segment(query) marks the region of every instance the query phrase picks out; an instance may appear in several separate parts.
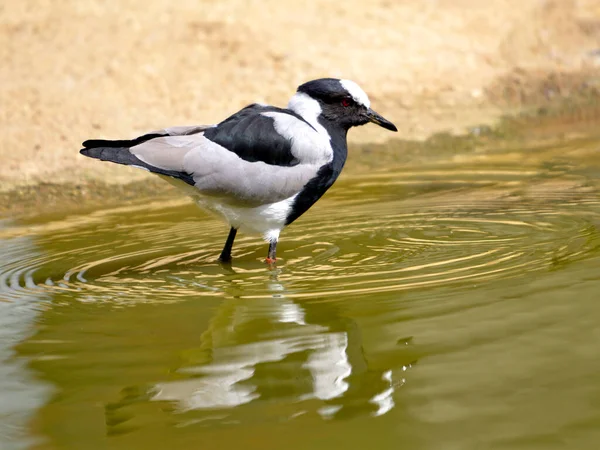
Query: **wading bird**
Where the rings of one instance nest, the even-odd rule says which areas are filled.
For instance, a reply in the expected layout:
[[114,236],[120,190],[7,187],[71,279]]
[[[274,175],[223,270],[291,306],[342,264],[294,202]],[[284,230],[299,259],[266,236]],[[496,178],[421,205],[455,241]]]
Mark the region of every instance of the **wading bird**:
[[349,80],[322,78],[302,84],[290,101],[287,108],[258,104],[249,105],[216,125],[204,126],[175,127],[149,133],[131,140],[89,140],[84,142],[80,153],[89,157],[144,169],[156,174],[190,194],[199,206],[222,217],[230,226],[230,232],[219,258],[221,262],[229,262],[237,230],[261,234],[269,244],[267,262],[276,260],[276,247],[281,230],[306,212],[333,184],[343,168],[347,155],[347,133],[350,128],[372,122],[392,131],[397,131],[396,126],[371,109],[368,96],[357,84]]

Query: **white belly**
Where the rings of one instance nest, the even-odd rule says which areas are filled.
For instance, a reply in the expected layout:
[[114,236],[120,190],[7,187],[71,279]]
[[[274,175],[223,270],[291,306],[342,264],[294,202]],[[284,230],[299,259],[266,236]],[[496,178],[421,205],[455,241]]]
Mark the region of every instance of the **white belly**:
[[278,239],[280,231],[285,227],[286,219],[296,196],[274,203],[253,207],[234,206],[207,196],[196,195],[194,199],[201,208],[214,213],[221,217],[231,226],[244,232],[262,235],[265,241],[269,242]]
[[277,240],[280,232],[284,227],[292,206],[297,194],[283,200],[273,203],[255,206],[246,206],[230,203],[226,199],[203,194],[196,188],[179,180],[170,177],[159,175],[166,181],[182,190],[188,195],[192,197],[199,207],[220,217],[231,226],[243,232],[262,235],[267,242]]

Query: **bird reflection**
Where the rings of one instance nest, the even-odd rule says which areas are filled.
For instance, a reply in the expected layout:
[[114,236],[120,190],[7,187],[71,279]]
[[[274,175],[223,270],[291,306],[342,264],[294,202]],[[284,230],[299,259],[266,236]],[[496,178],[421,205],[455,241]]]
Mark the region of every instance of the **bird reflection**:
[[297,303],[286,297],[287,289],[277,280],[277,273],[273,272],[267,286],[270,295],[260,298],[233,297],[224,301],[201,338],[201,347],[188,357],[185,366],[177,370],[178,375],[186,378],[158,383],[151,388],[151,400],[173,402],[179,412],[195,410],[223,410],[263,401],[273,401],[302,404],[303,411],[313,410],[324,418],[351,417],[360,414],[382,415],[394,408],[394,390],[403,383],[403,379],[395,380],[392,368],[371,370],[363,352],[360,329],[352,319],[342,317],[337,308],[325,302]]

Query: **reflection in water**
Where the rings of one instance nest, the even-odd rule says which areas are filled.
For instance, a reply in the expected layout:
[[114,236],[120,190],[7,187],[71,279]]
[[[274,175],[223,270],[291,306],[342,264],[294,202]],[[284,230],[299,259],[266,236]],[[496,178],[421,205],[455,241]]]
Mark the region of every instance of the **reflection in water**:
[[[193,377],[181,380],[158,383],[152,388],[151,401],[176,401],[180,411],[203,409],[209,410],[231,408],[264,398],[268,400],[278,390],[280,394],[287,390],[291,401],[302,402],[314,399],[326,401],[317,411],[325,418],[342,412],[346,393],[352,393],[352,404],[355,409],[369,410],[368,402],[375,406],[374,415],[383,415],[394,407],[392,371],[385,368],[369,374],[370,378],[379,377],[380,383],[371,384],[369,389],[351,388],[351,383],[361,383],[367,370],[367,363],[363,355],[360,334],[346,330],[334,331],[328,323],[339,322],[339,318],[328,315],[323,323],[306,323],[304,307],[285,298],[285,287],[274,278],[268,285],[273,294],[270,299],[249,301],[242,297],[224,301],[208,329],[202,336],[202,354],[209,355],[208,360],[200,364],[191,363],[177,370],[178,374]],[[265,373],[277,373],[278,377],[264,376]],[[360,359],[353,362],[351,355]],[[357,351],[349,352],[350,346]]]
[[[232,269],[220,266],[213,261],[224,238],[222,224],[199,215],[183,201],[157,202],[21,224],[0,230],[4,253],[0,265],[0,290],[10,302],[0,306],[0,321],[23,306],[49,299],[33,338],[22,336],[35,314],[28,309],[8,321],[21,324],[4,334],[0,329],[1,356],[11,362],[0,386],[18,366],[16,379],[29,380],[10,353],[18,340],[17,353],[29,357],[29,369],[56,388],[55,397],[39,406],[29,434],[46,438],[48,449],[92,448],[90,443],[107,444],[111,449],[274,448],[443,448],[480,449],[483,441],[497,448],[550,448],[557,442],[573,442],[573,448],[595,448],[600,420],[597,353],[600,276],[600,199],[593,152],[582,164],[526,163],[564,158],[565,148],[519,152],[527,161],[505,163],[491,151],[468,166],[459,161],[385,169],[345,180],[285,234],[276,271],[270,271],[262,262],[263,255],[255,237],[240,235]],[[35,382],[27,380],[27,389],[37,389]]]
[[[0,271],[0,448],[7,450],[27,448],[34,442],[27,428],[27,422],[39,407],[43,405],[48,396],[48,386],[34,380],[33,376],[25,366],[25,361],[16,357],[13,347],[31,334],[35,318],[48,297],[36,289],[32,279],[32,271],[20,273],[21,260],[40,255],[30,238],[22,237],[9,239],[0,239],[0,267],[4,270]],[[10,225],[0,221],[0,230]],[[25,281],[24,286],[19,283],[22,277]]]

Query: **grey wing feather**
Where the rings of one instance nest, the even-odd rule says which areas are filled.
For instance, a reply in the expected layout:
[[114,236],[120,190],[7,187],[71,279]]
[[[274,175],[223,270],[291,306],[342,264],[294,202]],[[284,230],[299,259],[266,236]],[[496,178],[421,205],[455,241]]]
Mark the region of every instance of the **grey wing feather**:
[[131,153],[146,163],[164,170],[180,172],[190,174],[199,193],[220,197],[237,203],[256,204],[273,203],[295,195],[318,172],[318,165],[303,164],[287,167],[275,166],[261,162],[249,162],[208,139],[201,134],[156,138],[132,148]]
[[170,164],[164,165],[155,165],[137,157],[132,149],[137,147],[141,144],[165,137],[181,135],[197,135],[212,127],[212,125],[201,125],[199,126],[190,126],[174,127],[151,132],[131,140],[88,140],[83,143],[84,148],[80,150],[80,153],[89,157],[121,164],[142,168],[158,174],[181,180],[188,184],[193,185],[195,184],[190,174],[179,168],[169,168]]
[[308,181],[315,176],[319,168],[318,164],[300,164],[293,166],[276,166],[260,162],[249,162],[218,144],[204,137],[203,132],[212,126],[202,127],[174,127],[151,133],[130,141],[86,141],[80,153],[91,157],[143,168],[155,173],[180,180],[196,188],[199,194],[215,196],[227,201],[250,205],[257,205],[277,202],[297,194]]
[[206,131],[207,129],[215,127],[217,125],[193,125],[191,126],[176,126],[150,132],[149,134],[156,134],[172,136],[183,135],[191,135],[200,133]]

